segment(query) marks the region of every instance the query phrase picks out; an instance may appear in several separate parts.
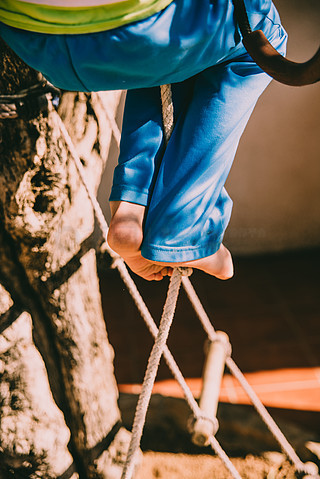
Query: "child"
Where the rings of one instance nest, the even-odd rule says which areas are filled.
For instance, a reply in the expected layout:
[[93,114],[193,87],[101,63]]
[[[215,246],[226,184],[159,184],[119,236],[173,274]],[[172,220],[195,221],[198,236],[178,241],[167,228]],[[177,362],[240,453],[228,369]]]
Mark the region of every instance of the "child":
[[[224,280],[231,277],[233,272],[231,255],[221,242],[231,214],[232,202],[223,186],[233,161],[239,140],[258,98],[271,80],[252,60],[243,47],[231,0],[135,0],[111,2],[107,0],[69,0],[67,8],[62,0],[1,0],[0,13],[0,35],[27,64],[40,71],[55,85],[65,90],[88,91],[127,89],[127,95],[119,162],[115,170],[113,186],[110,198],[112,217],[108,239],[110,246],[121,255],[132,270],[147,280],[158,280],[171,273],[174,266],[192,266]],[[284,54],[287,38],[272,0],[246,0],[251,27],[261,29],[275,48]],[[175,126],[166,149],[164,144],[159,84],[172,83]]]

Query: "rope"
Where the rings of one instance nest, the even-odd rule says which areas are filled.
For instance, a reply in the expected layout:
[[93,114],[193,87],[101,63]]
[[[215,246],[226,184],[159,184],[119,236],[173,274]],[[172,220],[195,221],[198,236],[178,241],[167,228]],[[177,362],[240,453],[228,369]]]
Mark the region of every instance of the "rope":
[[[290,459],[298,471],[307,472],[308,468],[300,459],[282,432],[260,400],[230,355],[226,356],[226,364],[231,372],[239,382],[249,397],[253,405],[273,435],[279,443],[282,449]],[[184,288],[191,303],[210,341],[214,341],[217,335],[208,316],[205,311],[202,304],[195,291],[188,277],[184,277],[182,280]],[[163,85],[160,87],[162,106],[162,114],[166,143],[168,143],[172,133],[174,125],[174,115],[171,85]],[[240,26],[242,34],[245,35],[251,32],[250,26],[243,0],[233,0],[236,13],[240,20]]]
[[38,116],[40,112],[44,112],[47,111],[51,100],[60,95],[60,90],[59,90],[46,80],[42,79],[38,83],[20,91],[14,94],[4,95],[0,95],[0,120],[22,118],[25,120],[29,120]]
[[[154,376],[150,392],[149,399],[147,399],[149,391],[144,391],[144,386],[147,375],[147,371],[145,379],[136,409],[136,413],[132,433],[132,447],[130,446],[122,478],[120,479],[131,479],[134,468],[136,453],[139,447],[140,442],[147,409],[158,367],[153,371]],[[199,407],[186,383],[182,374],[179,369],[166,345],[166,340],[162,350],[169,368],[181,386],[188,404],[192,411],[195,418],[201,417],[212,422],[210,418],[204,417]],[[160,88],[165,144],[167,145],[173,131],[174,125],[174,116],[171,85],[162,85]],[[231,474],[234,479],[241,479],[240,475],[214,436],[211,436],[210,445],[222,461]],[[180,273],[180,277],[178,293],[180,288],[181,280],[181,269],[175,268],[171,279]],[[174,298],[175,292],[170,291],[171,280],[170,283],[167,298],[168,303]],[[191,274],[192,270],[188,274],[185,270],[184,279]],[[143,405],[146,400],[147,404],[144,412]],[[171,318],[171,322],[168,326],[168,333],[172,322]],[[151,352],[148,365],[151,363]],[[156,343],[159,337],[156,336]],[[154,323],[153,319],[151,318],[152,323]],[[175,305],[177,300],[176,296]]]
[[[158,333],[158,329],[136,286],[129,274],[123,260],[120,258],[114,261],[114,265],[118,270],[122,279],[135,303],[140,314],[153,337],[156,338]],[[168,347],[166,345],[163,351],[164,358],[173,376],[177,381],[183,392],[186,401],[193,415],[196,419],[201,417],[211,422],[210,418],[204,416],[183,376]],[[214,437],[214,441],[210,442],[210,445],[232,475],[233,479],[239,479],[239,474],[234,472],[235,469],[231,461],[225,453],[221,454],[222,449],[217,440]],[[188,278],[183,276],[182,281]]]
[[101,208],[97,200],[95,195],[92,191],[86,180],[85,173],[84,169],[78,154],[74,146],[71,138],[59,114],[54,110],[52,112],[55,116],[59,127],[70,153],[78,172],[79,176],[89,198],[91,204],[93,208],[95,216],[104,239],[106,242],[106,249],[109,255],[113,258],[120,258],[120,256],[109,247],[107,243],[108,226]]
[[110,125],[113,136],[116,142],[118,148],[120,148],[121,134],[120,130],[115,119],[110,113],[108,107],[108,106],[105,101],[105,97],[99,92],[93,92],[92,95],[98,99],[101,105]]
[[[170,328],[172,323],[181,282],[182,275],[189,275],[191,272],[175,268],[171,278],[159,330],[152,350],[149,359],[142,388],[136,408],[131,439],[128,452],[121,479],[131,479],[134,471],[136,461],[148,407],[161,356],[164,352]],[[226,467],[232,475],[234,479],[241,479],[240,475],[214,436],[210,436],[210,445],[224,463]],[[202,412],[197,405],[194,412],[198,414]],[[192,400],[197,404],[194,399]]]
[[[143,299],[130,275],[124,262],[121,257],[110,248],[107,242],[108,225],[105,219],[100,206],[86,180],[83,166],[67,130],[61,118],[55,110],[53,110],[59,127],[78,172],[80,178],[87,193],[103,236],[105,241],[105,249],[113,259],[113,266],[117,269],[135,304],[153,337],[156,338],[158,334],[158,329]],[[204,416],[193,396],[191,391],[184,378],[168,347],[165,346],[163,352],[167,365],[183,391],[185,398],[195,418]],[[221,445],[217,446],[218,442],[215,440],[211,445],[216,453],[220,458],[232,475],[234,479],[239,479],[239,474],[233,474],[234,466],[226,454],[221,454]]]
[[[140,313],[152,335],[157,338],[159,332],[147,307],[144,302],[123,261],[118,254],[113,251],[107,244],[108,225],[105,219],[100,206],[86,181],[84,170],[83,166],[64,124],[58,114],[53,110],[56,115],[59,127],[73,159],[81,180],[85,188],[95,213],[95,215],[104,238],[106,242],[105,249],[114,260],[114,265],[118,270],[132,297]],[[238,380],[250,398],[256,409],[298,471],[309,473],[310,471],[309,467],[301,461],[255,393],[254,391],[230,356],[227,360],[227,364],[231,372]],[[161,354],[163,353],[168,366],[184,392],[185,398],[195,417],[202,417],[201,411],[184,379],[184,378],[167,346],[164,344]],[[209,338],[214,339],[216,335],[215,331],[188,277],[183,277],[181,281],[192,305],[200,320]],[[223,462],[235,479],[240,479],[239,473],[235,469],[232,463],[214,436],[210,440],[211,446]],[[134,462],[136,453],[132,452],[130,458]],[[131,473],[131,465],[127,470],[126,474]]]
[[[226,356],[226,364],[229,370],[238,381],[250,399],[253,405],[270,431],[278,442],[295,467],[298,472],[308,472],[308,466],[303,463],[297,455],[293,448],[284,435],[255,392],[243,374],[234,361],[230,356]],[[209,318],[204,309],[189,279],[190,278],[183,278],[182,280],[185,291],[210,341],[213,341],[216,337],[216,333]]]
[[210,445],[220,458],[228,469],[232,476],[236,479],[242,479],[239,473],[235,467],[232,463],[227,455],[220,445],[215,436],[211,436],[210,441]]
[[291,445],[286,438],[274,420],[247,381],[245,377],[232,358],[228,357],[226,360],[226,364],[229,369],[237,380],[238,380],[242,387],[249,397],[253,405],[270,431],[278,442],[284,452],[291,461],[297,471],[308,473],[309,469],[307,465],[302,462]]
[[135,462],[134,460],[139,447],[146,415],[154,383],[163,351],[167,341],[175,310],[181,282],[182,273],[179,269],[175,268],[171,277],[163,312],[157,336],[149,358],[147,367],[141,391],[136,409],[129,448],[121,479],[131,479]]
[[164,129],[165,141],[167,145],[173,131],[174,125],[174,113],[172,97],[172,92],[171,85],[161,85],[160,88],[161,99],[162,111],[162,118]]

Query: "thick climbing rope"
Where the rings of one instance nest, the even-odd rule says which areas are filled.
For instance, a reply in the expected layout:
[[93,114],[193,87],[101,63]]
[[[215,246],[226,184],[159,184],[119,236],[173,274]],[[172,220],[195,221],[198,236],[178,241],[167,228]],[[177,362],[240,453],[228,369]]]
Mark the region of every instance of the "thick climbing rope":
[[[297,471],[315,476],[314,464],[306,464],[301,461],[256,394],[233,360],[229,356],[226,360],[227,366],[242,386],[260,415],[286,454],[293,464]],[[106,250],[114,260],[114,265],[118,270],[149,329],[153,336],[157,337],[158,331],[155,324],[122,259],[106,244]],[[108,227],[100,206],[86,181],[82,164],[70,137],[59,115],[57,114],[58,122],[62,133],[78,171],[79,175],[91,202],[100,228],[106,241]],[[195,417],[202,417],[202,413],[197,404],[179,369],[166,345],[157,350],[157,356],[162,351],[170,369],[182,388],[188,403]],[[182,283],[189,299],[195,310],[210,340],[214,339],[216,333],[199,299],[194,290],[189,278],[183,276]],[[237,479],[241,477],[224,451],[214,436],[212,436],[209,443],[228,469],[233,478]],[[125,465],[123,478],[130,478],[134,468],[135,451],[128,455],[129,463]],[[139,423],[136,427],[138,442],[140,442],[139,435],[142,430],[145,417],[142,413],[139,417]],[[148,402],[149,392],[146,387],[144,394]],[[178,270],[173,277],[182,273]],[[135,437],[134,442],[136,449],[137,440]],[[163,109],[168,112],[168,107]],[[115,137],[119,137],[118,131]],[[165,337],[162,332],[161,338]]]

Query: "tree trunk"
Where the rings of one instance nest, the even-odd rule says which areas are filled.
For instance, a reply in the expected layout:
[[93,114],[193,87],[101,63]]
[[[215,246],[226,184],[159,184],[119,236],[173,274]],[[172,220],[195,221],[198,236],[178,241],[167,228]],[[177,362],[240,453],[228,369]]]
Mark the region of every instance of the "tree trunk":
[[[0,278],[3,288],[0,292],[0,323],[3,333],[0,337],[1,380],[0,387],[0,451],[1,455],[0,478],[16,477],[45,478],[120,478],[120,468],[112,454],[120,454],[116,446],[107,450],[112,441],[127,442],[126,431],[120,429],[120,418],[117,402],[118,393],[113,372],[113,351],[108,342],[101,306],[93,238],[94,218],[92,208],[61,133],[55,110],[31,120],[11,119],[0,122]],[[112,135],[105,112],[107,104],[109,114],[115,115],[120,98],[120,91],[96,94],[65,93],[62,97],[59,109],[84,165],[89,184],[96,191],[107,159]],[[14,93],[35,83],[36,73],[27,67],[1,41],[0,46],[0,94]]]

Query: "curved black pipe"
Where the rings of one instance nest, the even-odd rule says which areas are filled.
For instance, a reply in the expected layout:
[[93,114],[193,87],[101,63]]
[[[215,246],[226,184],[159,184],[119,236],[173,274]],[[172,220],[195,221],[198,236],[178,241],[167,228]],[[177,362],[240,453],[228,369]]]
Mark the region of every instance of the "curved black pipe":
[[297,63],[287,59],[277,52],[267,39],[261,30],[253,31],[251,29],[246,10],[244,0],[232,0],[234,5],[235,13],[243,39],[243,43],[246,49],[254,61],[268,74],[276,80],[284,84],[295,86],[301,86],[315,83],[320,80],[320,48],[310,60],[304,63]]

